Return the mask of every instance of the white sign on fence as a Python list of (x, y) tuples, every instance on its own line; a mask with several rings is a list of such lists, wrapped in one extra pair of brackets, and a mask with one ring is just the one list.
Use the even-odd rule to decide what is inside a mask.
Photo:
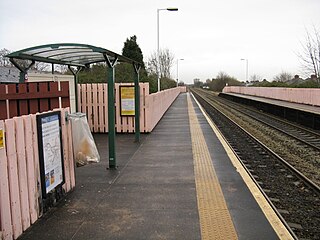
[(120, 86), (120, 98), (121, 116), (134, 116), (135, 114), (135, 91), (134, 86)]
[(42, 189), (44, 196), (60, 184), (64, 183), (64, 173), (62, 149), (61, 133), (60, 112), (53, 112), (37, 116), (38, 125), (40, 157), (40, 161), (42, 186)]

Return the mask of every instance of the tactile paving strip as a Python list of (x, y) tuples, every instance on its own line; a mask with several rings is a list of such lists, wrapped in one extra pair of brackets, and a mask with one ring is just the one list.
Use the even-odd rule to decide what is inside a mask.
[(234, 239), (238, 239), (233, 223), (224, 198), (220, 185), (213, 166), (208, 148), (199, 123), (189, 95), (188, 96), (188, 109), (191, 135), (195, 177), (197, 197), (199, 215), (200, 219), (201, 235), (201, 239), (226, 239), (230, 240)]

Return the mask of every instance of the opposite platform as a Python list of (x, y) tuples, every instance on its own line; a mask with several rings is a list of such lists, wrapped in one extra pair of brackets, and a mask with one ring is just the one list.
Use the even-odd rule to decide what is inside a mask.
[[(141, 144), (134, 143), (134, 134), (121, 134), (116, 136), (116, 149), (119, 169), (107, 171), (107, 135), (94, 135), (101, 157), (101, 163), (85, 166), (77, 169), (76, 184), (76, 190), (67, 196), (66, 201), (53, 209), (22, 235), (19, 239), (238, 239), (278, 239), (278, 237), (231, 161), (223, 145), (215, 134), (197, 105), (187, 94), (180, 94), (151, 134), (142, 135)], [(222, 218), (212, 219), (212, 216), (218, 216)], [(219, 231), (222, 226), (224, 231)]]
[(320, 107), (318, 106), (314, 106), (305, 104), (297, 103), (286, 101), (268, 98), (256, 96), (247, 95), (243, 94), (233, 93), (223, 93), (223, 94), (251, 100), (255, 101), (260, 102), (266, 103), (278, 106), (284, 107), (301, 111), (315, 114), (320, 115)]

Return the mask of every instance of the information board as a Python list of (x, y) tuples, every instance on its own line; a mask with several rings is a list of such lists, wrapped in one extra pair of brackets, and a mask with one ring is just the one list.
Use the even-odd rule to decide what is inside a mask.
[(4, 148), (4, 133), (3, 129), (0, 129), (0, 149), (3, 148)]
[(43, 198), (52, 190), (59, 185), (64, 183), (64, 172), (63, 157), (62, 142), (61, 129), (60, 112), (51, 112), (41, 115), (37, 115), (38, 137), (39, 150), (40, 172), (42, 187)]
[(135, 114), (135, 95), (134, 86), (120, 86), (120, 106), (121, 110), (120, 115), (123, 116), (134, 116)]

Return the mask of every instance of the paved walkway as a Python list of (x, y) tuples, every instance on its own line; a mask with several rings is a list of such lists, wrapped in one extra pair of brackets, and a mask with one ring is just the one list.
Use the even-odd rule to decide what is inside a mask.
[[(101, 157), (101, 162), (76, 169), (76, 189), (66, 197), (65, 202), (54, 208), (22, 235), (19, 239), (55, 239), (162, 239), (202, 239), (214, 239), (204, 237), (220, 230), (210, 226), (206, 229), (202, 216), (211, 215), (212, 211), (201, 210), (201, 199), (205, 198), (206, 189), (197, 170), (195, 174), (195, 161), (204, 151), (208, 153), (210, 165), (214, 165), (216, 175), (220, 182), (222, 192), (228, 208), (218, 209), (222, 214), (227, 213), (231, 221), (231, 229), (235, 229), (237, 236), (234, 238), (245, 239), (277, 239), (276, 235), (238, 173), (228, 158), (224, 149), (194, 102), (189, 107), (194, 107), (193, 113), (196, 120), (195, 124), (203, 130), (198, 133), (203, 139), (202, 146), (208, 148), (195, 155), (194, 147), (196, 143), (195, 139), (191, 137), (188, 107), (187, 94), (181, 94), (169, 109), (152, 133), (142, 135), (140, 144), (134, 142), (134, 134), (118, 134), (116, 138), (117, 170), (106, 170), (108, 153), (107, 135), (103, 134), (94, 135)], [(218, 217), (215, 221), (222, 221)], [(223, 235), (219, 239), (226, 239)]]

